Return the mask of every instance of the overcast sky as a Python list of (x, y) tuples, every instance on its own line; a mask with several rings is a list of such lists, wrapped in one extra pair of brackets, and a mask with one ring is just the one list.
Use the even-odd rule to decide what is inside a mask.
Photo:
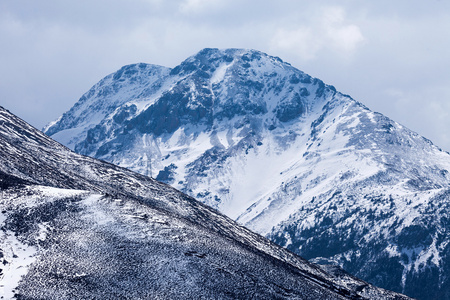
[(352, 0), (331, 1), (275, 0), (80, 0), (0, 0), (0, 104), (38, 128), (55, 119), (73, 105), (97, 81), (127, 64), (142, 62), (173, 67), (205, 47), (232, 48), (252, 48), (277, 56), (301, 70), (328, 83), (374, 110), (382, 113), (426, 137), (445, 150), (450, 150), (450, 0), (382, 0), (374, 1)]

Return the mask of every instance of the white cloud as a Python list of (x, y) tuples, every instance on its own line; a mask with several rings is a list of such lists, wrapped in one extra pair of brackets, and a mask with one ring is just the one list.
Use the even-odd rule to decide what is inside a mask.
[(283, 29), (278, 29), (271, 41), (274, 49), (278, 49), (297, 53), (298, 56), (303, 60), (310, 60), (316, 57), (316, 53), (321, 49), (322, 45), (320, 40), (316, 38), (311, 28), (302, 27), (304, 28), (300, 28), (292, 30)]
[(346, 19), (345, 11), (342, 7), (325, 7), (321, 9), (321, 13), (307, 23), (309, 25), (300, 24), (297, 28), (291, 29), (282, 27), (276, 31), (271, 41), (272, 48), (276, 50), (280, 50), (291, 53), (296, 53), (302, 61), (311, 60), (315, 59), (322, 51), (331, 52), (339, 56), (350, 57), (365, 40), (360, 28), (355, 24), (350, 24)]
[(216, 10), (220, 8), (224, 5), (224, 2), (219, 0), (184, 0), (180, 5), (179, 9), (181, 13), (189, 15), (190, 14), (199, 14), (209, 12), (212, 10)]
[(341, 51), (346, 54), (352, 54), (356, 49), (364, 40), (364, 38), (359, 27), (354, 24), (347, 24), (345, 17), (345, 10), (340, 7), (330, 7), (326, 8), (322, 17), (323, 30), (326, 34), (326, 38), (324, 42), (329, 43), (337, 50)]

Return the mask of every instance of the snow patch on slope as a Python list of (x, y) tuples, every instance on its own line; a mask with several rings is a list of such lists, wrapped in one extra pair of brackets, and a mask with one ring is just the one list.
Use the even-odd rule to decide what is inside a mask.
[(221, 64), (216, 70), (213, 74), (210, 80), (211, 84), (216, 84), (224, 80), (227, 70), (234, 64), (232, 63), (230, 64)]
[(27, 274), (29, 266), (36, 260), (37, 248), (22, 243), (15, 237), (13, 232), (7, 231), (0, 231), (0, 249), (3, 255), (1, 259), (1, 267), (3, 272), (0, 275), (0, 294), (7, 299), (12, 299), (15, 293), (15, 289), (18, 285), (23, 276)]

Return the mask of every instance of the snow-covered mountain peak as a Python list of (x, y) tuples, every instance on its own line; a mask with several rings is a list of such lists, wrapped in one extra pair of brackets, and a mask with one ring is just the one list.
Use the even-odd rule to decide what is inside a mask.
[[(163, 74), (158, 88), (149, 96), (136, 95), (127, 99), (103, 118), (87, 126), (82, 121), (51, 136), (81, 153), (102, 159), (156, 178), (177, 188), (211, 206), (295, 252), (317, 259), (315, 248), (321, 248), (320, 257), (335, 262), (373, 282), (398, 291), (409, 291), (411, 295), (421, 296), (422, 291), (414, 288), (422, 285), (428, 273), (411, 267), (432, 254), (434, 258), (424, 263), (425, 268), (432, 270), (436, 285), (429, 285), (431, 290), (441, 291), (446, 281), (446, 270), (441, 268), (450, 258), (444, 251), (449, 247), (448, 239), (438, 237), (435, 228), (447, 233), (448, 225), (442, 215), (448, 215), (448, 198), (450, 187), (450, 156), (424, 138), (383, 115), (375, 113), (349, 96), (339, 93), (334, 87), (308, 75), (277, 58), (254, 50), (232, 49), (205, 49)], [(372, 262), (387, 258), (394, 260), (381, 271), (384, 275), (371, 272)], [(398, 242), (398, 236), (412, 236), (418, 241)], [(65, 118), (70, 119), (79, 112), (75, 107)], [(432, 221), (425, 221), (427, 214), (433, 214)], [(384, 232), (380, 239), (373, 231)], [(91, 101), (101, 102), (101, 96)], [(65, 123), (60, 119), (54, 126)], [(399, 276), (388, 277), (393, 272)], [(371, 251), (375, 243), (377, 251)]]
[(172, 74), (186, 74), (195, 71), (203, 71), (210, 74), (217, 70), (221, 65), (231, 65), (235, 64), (244, 69), (249, 69), (257, 67), (255, 66), (263, 67), (265, 66), (270, 69), (277, 65), (282, 68), (286, 68), (290, 66), (289, 64), (283, 62), (280, 58), (271, 56), (259, 51), (247, 49), (227, 49), (205, 48), (194, 55), (188, 58), (172, 70)]

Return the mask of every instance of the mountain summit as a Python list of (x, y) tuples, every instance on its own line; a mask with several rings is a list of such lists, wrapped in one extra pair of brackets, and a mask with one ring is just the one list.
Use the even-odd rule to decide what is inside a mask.
[(232, 218), (294, 252), (321, 263), (336, 264), (374, 284), (422, 299), (450, 299), (450, 283), (447, 274), (450, 269), (449, 209), (450, 191), (450, 155), (442, 151), (428, 140), (381, 114), (373, 112), (359, 102), (275, 57), (253, 50), (229, 49), (204, 49), (172, 69), (143, 64), (129, 65), (106, 77), (93, 87), (65, 114), (45, 128), (45, 132), (79, 153), (91, 156), (152, 176), (177, 188), (226, 214)]

